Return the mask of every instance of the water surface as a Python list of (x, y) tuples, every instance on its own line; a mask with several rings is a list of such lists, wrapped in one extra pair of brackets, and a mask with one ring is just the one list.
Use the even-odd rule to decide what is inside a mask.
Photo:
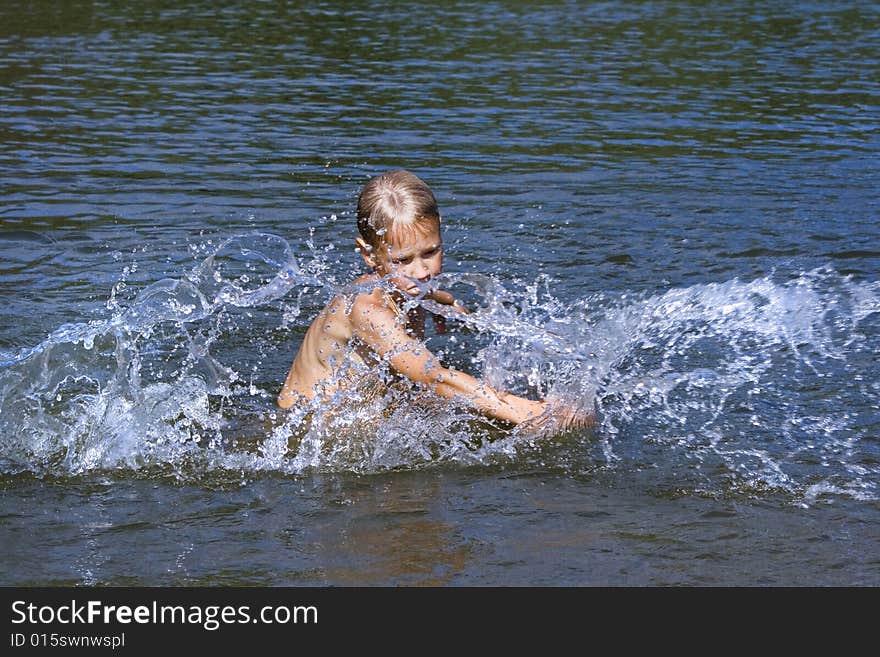
[[(880, 342), (879, 10), (869, 3), (552, 2), (300, 4), (237, 1), (134, 5), (111, 1), (61, 3), (6, 2), (0, 9), (0, 268), (0, 584), (30, 584), (877, 585), (880, 581), (880, 416), (877, 355)], [(447, 283), (476, 311), (455, 335), (428, 338), (446, 362), (521, 392), (599, 405), (601, 422), (595, 431), (534, 439), (482, 421), (463, 409), (404, 403), (372, 431), (331, 426), (289, 449), (297, 421), (278, 417), (272, 402), (311, 318), (359, 269), (353, 211), (358, 191), (370, 176), (396, 166), (413, 170), (433, 187), (443, 212)]]

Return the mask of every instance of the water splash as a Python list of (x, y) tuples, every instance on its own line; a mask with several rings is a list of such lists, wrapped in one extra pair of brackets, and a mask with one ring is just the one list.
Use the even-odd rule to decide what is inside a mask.
[[(191, 457), (202, 459), (205, 455), (200, 446), (220, 439), (221, 417), (209, 406), (209, 395), (227, 395), (239, 375), (213, 358), (209, 350), (219, 331), (209, 323), (230, 306), (246, 307), (278, 299), (295, 286), (312, 282), (312, 276), (303, 274), (284, 239), (260, 233), (231, 238), (221, 243), (199, 266), (181, 279), (163, 279), (143, 289), (127, 308), (114, 301), (117, 312), (108, 319), (61, 326), (36, 347), (3, 356), (0, 372), (0, 430), (3, 436), (1, 457), (3, 472), (31, 471), (40, 474), (75, 474), (96, 469), (138, 468), (157, 464), (176, 466)], [(255, 261), (269, 266), (269, 274), (260, 270)]]
[[(230, 326), (241, 329), (249, 317), (230, 314), (237, 309), (271, 308), (281, 329), (305, 327), (312, 318), (299, 315), (304, 289), (318, 290), (323, 299), (359, 291), (333, 284), (328, 255), (313, 250), (303, 265), (283, 238), (254, 232), (210, 245), (200, 263), (180, 278), (157, 281), (124, 305), (114, 296), (107, 319), (61, 326), (36, 347), (0, 355), (0, 471), (70, 476), (95, 470), (159, 472), (189, 479), (209, 472), (296, 473), (311, 469), (373, 471), (451, 464), (480, 465), (538, 458), (543, 465), (573, 469), (654, 470), (658, 486), (724, 495), (778, 491), (809, 503), (834, 494), (876, 500), (880, 467), (877, 352), (879, 339), (880, 283), (854, 281), (826, 267), (784, 279), (776, 275), (675, 289), (656, 296), (594, 295), (565, 303), (553, 296), (545, 280), (514, 291), (492, 276), (444, 273), (411, 301), (458, 324), (474, 339), (432, 338), (435, 351), (507, 391), (550, 399), (556, 406), (599, 411), (600, 424), (594, 433), (543, 437), (484, 419), (463, 405), (450, 404), (395, 379), (386, 365), (344, 374), (362, 383), (333, 398), (282, 413), (273, 406), (275, 389), (267, 393), (219, 356)], [(437, 287), (453, 291), (473, 312), (463, 316), (427, 297)], [(259, 352), (253, 336), (238, 339), (237, 348)]]
[(715, 495), (780, 492), (811, 503), (823, 495), (843, 494), (859, 499), (876, 499), (880, 476), (878, 383), (880, 367), (875, 356), (880, 346), (880, 282), (856, 282), (825, 267), (787, 278), (771, 275), (750, 281), (735, 280), (671, 290), (657, 296), (593, 295), (565, 305), (548, 293), (539, 302), (536, 283), (517, 295), (503, 288), (498, 281), (472, 275), (449, 276), (444, 286), (469, 285), (486, 304), (464, 320), (473, 328), (493, 334), (492, 343), (478, 354), (484, 377), (498, 387), (534, 393), (585, 410), (598, 406), (601, 425), (596, 433), (593, 458), (619, 470), (654, 469), (661, 488), (690, 490)]
[[(818, 269), (779, 283), (770, 276), (746, 282), (737, 280), (670, 291), (654, 297), (587, 300), (581, 327), (573, 328), (572, 339), (597, 356), (590, 366), (601, 382), (602, 433), (608, 459), (644, 463), (680, 475), (682, 470), (699, 473), (693, 487), (714, 492), (779, 490), (813, 499), (824, 490), (874, 500), (878, 476), (876, 445), (878, 424), (875, 355), (880, 337), (877, 330), (880, 284), (855, 282), (829, 269)], [(693, 469), (682, 468), (683, 458)]]

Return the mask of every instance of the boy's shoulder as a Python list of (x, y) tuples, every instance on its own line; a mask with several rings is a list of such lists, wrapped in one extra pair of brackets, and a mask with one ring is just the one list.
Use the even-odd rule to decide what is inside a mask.
[(354, 319), (374, 317), (402, 318), (402, 312), (397, 304), (388, 293), (382, 290), (377, 290), (371, 293), (359, 293), (355, 298), (351, 305), (351, 314)]
[(399, 306), (388, 291), (377, 285), (374, 289), (370, 289), (370, 283), (376, 283), (375, 277), (367, 275), (353, 281), (354, 288), (353, 297), (349, 297), (347, 303), (349, 307), (348, 314), (352, 323), (356, 325), (367, 323), (371, 324), (382, 323), (389, 320), (395, 320), (403, 318), (403, 314)]

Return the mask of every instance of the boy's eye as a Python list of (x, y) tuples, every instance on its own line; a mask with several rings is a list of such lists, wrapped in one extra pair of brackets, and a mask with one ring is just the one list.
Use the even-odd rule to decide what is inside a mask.
[(396, 259), (392, 260), (392, 263), (396, 265), (405, 265), (409, 264), (412, 260), (412, 258), (403, 258), (401, 259)]

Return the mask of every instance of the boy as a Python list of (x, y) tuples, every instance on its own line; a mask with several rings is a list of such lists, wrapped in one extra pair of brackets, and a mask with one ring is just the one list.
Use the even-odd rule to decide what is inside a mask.
[[(342, 366), (349, 357), (369, 363), (378, 357), (387, 360), (395, 372), (427, 387), (440, 397), (462, 399), (482, 414), (516, 424), (535, 419), (547, 412), (547, 403), (500, 392), (465, 373), (443, 367), (423, 344), (425, 310), (419, 306), (405, 315), (399, 310), (408, 298), (420, 294), (418, 283), (424, 283), (441, 273), (443, 254), (439, 210), (433, 192), (420, 178), (406, 171), (394, 170), (371, 179), (360, 193), (357, 210), (359, 237), (356, 244), (370, 272), (352, 282), (363, 290), (352, 299), (338, 296), (327, 305), (310, 326), (278, 397), (278, 406), (289, 408), (299, 398), (311, 399), (328, 394), (355, 382), (346, 381)], [(450, 306), (460, 312), (467, 312), (446, 292), (434, 291), (426, 297)]]

